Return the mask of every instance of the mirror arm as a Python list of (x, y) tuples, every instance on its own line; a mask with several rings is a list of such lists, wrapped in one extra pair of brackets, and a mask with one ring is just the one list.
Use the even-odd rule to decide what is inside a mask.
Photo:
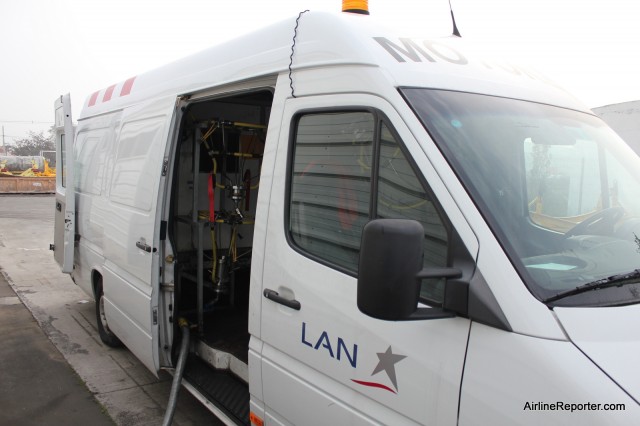
[(456, 316), (456, 314), (466, 317), (468, 314), (468, 282), (456, 281), (464, 276), (461, 269), (449, 267), (443, 268), (425, 268), (416, 274), (416, 279), (435, 278), (444, 278), (450, 280), (445, 283), (445, 296), (443, 302), (443, 308), (418, 308), (407, 320), (432, 319), (447, 318)]
[(455, 268), (425, 268), (416, 274), (416, 279), (441, 278), (458, 278), (462, 277), (462, 270)]
[(406, 321), (423, 320), (428, 320), (448, 318), (452, 318), (456, 317), (456, 313), (452, 311), (448, 311), (441, 308), (417, 308), (416, 311), (407, 318), (403, 319)]

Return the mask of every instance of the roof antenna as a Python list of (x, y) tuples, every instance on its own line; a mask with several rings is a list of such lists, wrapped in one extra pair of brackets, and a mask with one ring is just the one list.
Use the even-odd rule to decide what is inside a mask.
[(452, 33), (453, 35), (461, 38), (461, 35), (457, 27), (453, 11), (451, 3), (451, 0), (449, 0), (450, 11), (453, 25), (453, 31)]

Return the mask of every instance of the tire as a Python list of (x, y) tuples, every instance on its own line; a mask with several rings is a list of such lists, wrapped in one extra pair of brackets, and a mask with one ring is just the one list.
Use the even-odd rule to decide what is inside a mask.
[(103, 343), (110, 347), (119, 347), (123, 346), (122, 342), (118, 338), (109, 328), (108, 326), (106, 317), (104, 313), (104, 301), (102, 283), (102, 278), (99, 276), (96, 286), (95, 295), (96, 293), (96, 304), (95, 308), (96, 312), (97, 327), (99, 332), (100, 337)]

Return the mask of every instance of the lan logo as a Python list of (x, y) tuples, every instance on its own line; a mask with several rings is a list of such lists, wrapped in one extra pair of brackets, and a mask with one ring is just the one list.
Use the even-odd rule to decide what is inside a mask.
[(396, 376), (395, 365), (407, 356), (392, 353), (392, 349), (390, 345), (385, 352), (377, 353), (378, 359), (378, 363), (371, 374), (372, 377), (383, 371), (384, 371), (393, 385), (395, 390), (382, 383), (369, 381), (364, 381), (352, 379), (353, 382), (365, 386), (384, 389), (397, 395), (398, 389), (397, 378)]

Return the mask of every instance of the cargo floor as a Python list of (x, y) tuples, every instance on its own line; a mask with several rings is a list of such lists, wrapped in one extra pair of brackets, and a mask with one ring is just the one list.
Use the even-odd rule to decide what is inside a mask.
[(248, 322), (248, 313), (246, 310), (221, 308), (204, 314), (204, 327), (202, 339), (207, 345), (217, 350), (229, 353), (244, 363), (248, 363), (248, 347), (249, 343)]

